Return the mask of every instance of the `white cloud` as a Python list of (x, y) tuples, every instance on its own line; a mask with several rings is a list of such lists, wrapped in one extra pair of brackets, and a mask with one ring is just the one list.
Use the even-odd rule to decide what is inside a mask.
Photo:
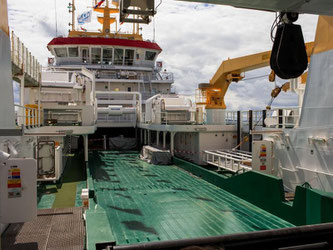
[[(207, 82), (211, 79), (221, 62), (228, 58), (233, 58), (271, 49), (270, 31), (271, 25), (275, 17), (274, 13), (240, 9), (224, 6), (202, 4), (174, 1), (169, 1), (163, 1), (163, 3), (158, 9), (158, 13), (155, 18), (155, 25), (152, 23), (148, 26), (143, 26), (143, 34), (146, 39), (153, 40), (153, 31), (155, 26), (156, 41), (162, 47), (163, 51), (160, 57), (169, 71), (174, 72), (175, 78), (175, 84), (177, 91), (186, 94), (193, 94), (199, 83)], [(43, 1), (31, 0), (17, 0), (9, 3), (9, 10), (10, 26), (25, 43), (35, 56), (45, 65), (49, 54), (46, 46), (56, 34), (55, 7), (55, 2), (57, 7), (58, 34), (66, 36), (68, 28), (68, 24), (71, 20), (67, 8), (68, 0)], [(226, 102), (229, 109), (264, 109), (270, 99), (270, 92), (275, 86), (265, 78), (254, 79), (232, 84), (226, 95)], [(310, 41), (314, 39), (314, 35), (317, 17), (309, 15), (301, 15), (298, 23), (302, 24), (305, 40)], [(284, 106), (297, 103), (297, 98), (292, 94), (281, 93), (280, 97), (276, 100), (276, 104)], [(269, 74), (269, 68), (247, 72), (246, 78)], [(83, 11), (90, 3), (90, 1), (81, 1), (77, 7), (78, 13)], [(96, 22), (87, 26), (88, 29), (92, 29)], [(120, 29), (125, 30), (126, 25), (122, 25)]]

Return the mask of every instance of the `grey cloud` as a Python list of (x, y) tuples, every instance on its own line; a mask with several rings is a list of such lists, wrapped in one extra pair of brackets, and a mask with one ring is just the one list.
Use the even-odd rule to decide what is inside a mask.
[(52, 37), (56, 35), (56, 29), (54, 24), (53, 23), (51, 24), (48, 22), (43, 20), (39, 20), (39, 24), (41, 28), (45, 35), (50, 36), (48, 37)]

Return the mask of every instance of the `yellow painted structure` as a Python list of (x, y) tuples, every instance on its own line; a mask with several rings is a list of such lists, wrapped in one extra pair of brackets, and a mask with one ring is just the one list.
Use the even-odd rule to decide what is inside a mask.
[[(25, 111), (26, 121), (26, 125), (40, 125), (37, 123), (41, 123), (41, 119), (39, 119), (39, 112), (38, 105), (36, 104), (26, 104), (25, 106), (26, 110)], [(43, 112), (41, 112), (41, 117), (43, 117)], [(43, 109), (40, 106), (41, 110)]]
[(327, 16), (319, 16), (318, 21), (315, 39), (314, 49), (313, 52), (315, 54), (331, 50), (333, 50), (333, 17)]
[(9, 36), (8, 16), (7, 7), (7, 0), (0, 0), (0, 30), (1, 30), (7, 34)]
[[(102, 30), (99, 32), (91, 32), (79, 31), (75, 29), (75, 2), (76, 1), (72, 0), (72, 29), (69, 33), (69, 37), (101, 37), (118, 38), (138, 40), (143, 40), (142, 35), (139, 34), (139, 24), (133, 24), (133, 32), (128, 34), (129, 33), (123, 34), (117, 31), (119, 25), (116, 17), (110, 15), (113, 14), (118, 14), (120, 10), (119, 9), (119, 3), (115, 1), (107, 0), (105, 1), (105, 5), (103, 5), (97, 8), (92, 8), (96, 12), (104, 15), (98, 17), (98, 22), (102, 24)], [(116, 32), (111, 32), (111, 25), (114, 24)], [(100, 1), (94, 0), (95, 5)]]
[[(197, 103), (200, 104), (205, 104), (207, 109), (225, 109), (226, 107), (224, 100), (224, 98), (229, 86), (233, 82), (237, 82), (243, 79), (245, 72), (257, 69), (264, 67), (269, 66), (270, 62), (271, 51), (267, 51), (255, 54), (227, 60), (223, 61), (219, 68), (211, 80), (209, 85), (206, 85), (200, 88), (202, 99), (206, 100), (206, 103)], [(309, 58), (312, 53), (314, 42), (309, 42), (311, 43), (306, 43), (307, 54)]]

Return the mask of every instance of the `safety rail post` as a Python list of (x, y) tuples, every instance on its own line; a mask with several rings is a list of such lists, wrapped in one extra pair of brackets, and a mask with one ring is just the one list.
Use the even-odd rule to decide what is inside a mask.
[(19, 43), (19, 39), (17, 36), (16, 40), (17, 42), (16, 46), (17, 44), (17, 65), (19, 65), (19, 47), (20, 41)]
[(29, 122), (28, 118), (27, 120), (28, 117), (26, 108), (24, 106), (22, 107), (24, 114), (23, 112), (24, 116), (23, 114), (24, 123), (24, 127), (27, 127)]
[(241, 111), (237, 111), (237, 145), (239, 145), (241, 141)]
[(35, 109), (33, 109), (31, 110), (32, 114), (32, 119), (31, 124), (32, 122), (31, 127), (33, 127), (35, 126)]
[(24, 44), (23, 42), (19, 42), (21, 43), (20, 52), (20, 65), (19, 65), (22, 69), (24, 72)]
[(282, 109), (278, 109), (278, 128), (283, 128), (283, 110)]
[(252, 134), (251, 134), (253, 127), (253, 111), (251, 110), (250, 109), (248, 115), (249, 113), (248, 121), (249, 119), (249, 152), (252, 152)]
[(32, 66), (32, 59), (31, 52), (29, 52), (29, 67), (28, 65), (29, 69), (29, 75), (33, 74), (32, 73), (31, 70), (32, 72), (31, 64)]
[(266, 127), (265, 120), (267, 116), (267, 111), (266, 110), (262, 110), (262, 127)]

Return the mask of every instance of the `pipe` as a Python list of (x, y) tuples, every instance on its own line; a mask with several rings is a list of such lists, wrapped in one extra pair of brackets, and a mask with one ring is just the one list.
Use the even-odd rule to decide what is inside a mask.
[(84, 143), (84, 158), (85, 162), (88, 162), (88, 142), (89, 144), (88, 139), (88, 135), (83, 135)]
[(68, 134), (65, 132), (35, 132), (37, 133), (32, 132), (30, 133), (26, 133), (23, 135), (28, 136), (65, 136)]
[(282, 247), (287, 247), (303, 245), (304, 246), (316, 243), (328, 243), (331, 250), (333, 246), (333, 223), (325, 223), (327, 224), (312, 225), (278, 229), (234, 234), (219, 236), (205, 237), (190, 239), (173, 240), (169, 241), (156, 242), (142, 243), (130, 245), (114, 246), (110, 249), (117, 250), (130, 250), (134, 249), (138, 250), (145, 249), (180, 249), (189, 246), (204, 246), (211, 245), (223, 247), (225, 249), (278, 249)]
[(103, 135), (103, 149), (106, 150), (107, 150), (107, 135)]
[(0, 151), (0, 162), (4, 162), (9, 159), (11, 155), (8, 153), (1, 150)]

